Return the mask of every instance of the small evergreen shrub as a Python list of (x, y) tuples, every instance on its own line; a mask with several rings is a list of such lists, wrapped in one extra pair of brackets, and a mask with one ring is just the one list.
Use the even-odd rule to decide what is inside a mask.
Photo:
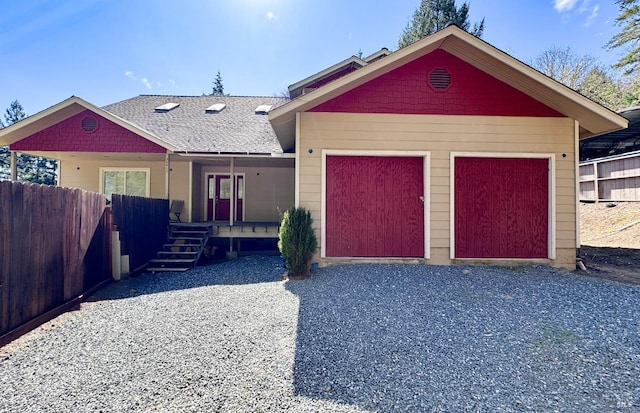
[(278, 249), (285, 260), (286, 268), (291, 276), (301, 277), (308, 275), (310, 268), (312, 258), (317, 248), (317, 240), (312, 227), (312, 220), (310, 212), (301, 207), (297, 208), (292, 206), (284, 213), (279, 232)]

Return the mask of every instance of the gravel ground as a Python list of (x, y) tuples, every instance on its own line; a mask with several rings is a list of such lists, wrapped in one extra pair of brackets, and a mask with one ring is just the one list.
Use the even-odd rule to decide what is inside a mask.
[(186, 274), (147, 275), (113, 284), (97, 294), (79, 310), (62, 316), (0, 350), (0, 411), (23, 412), (145, 411), (244, 412), (277, 411), (311, 412), (498, 411), (640, 411), (640, 288), (542, 267), (495, 268), (491, 267), (446, 267), (422, 265), (359, 265), (330, 267), (316, 271), (309, 280), (282, 282), (283, 264), (278, 257), (249, 257), (227, 263), (198, 268)]

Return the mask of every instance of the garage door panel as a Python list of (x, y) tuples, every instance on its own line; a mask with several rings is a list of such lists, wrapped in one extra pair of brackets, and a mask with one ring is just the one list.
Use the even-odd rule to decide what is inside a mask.
[[(326, 156), (326, 256), (388, 257), (422, 256), (424, 252), (424, 222), (419, 198), (423, 193), (422, 158), (375, 157), (367, 156)], [(421, 216), (415, 217), (418, 208)], [(409, 200), (414, 200), (414, 204), (410, 204)]]
[(548, 159), (485, 158), (461, 157), (455, 160), (454, 182), (455, 186), (455, 256), (459, 258), (547, 258), (548, 251)]

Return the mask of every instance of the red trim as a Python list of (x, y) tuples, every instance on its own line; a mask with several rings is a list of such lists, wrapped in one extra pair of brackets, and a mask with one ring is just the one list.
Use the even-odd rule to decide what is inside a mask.
[[(28, 151), (73, 152), (104, 152), (127, 153), (165, 153), (166, 149), (159, 145), (146, 139), (111, 121), (87, 109), (67, 119), (33, 134), (9, 146), (11, 150)], [(82, 127), (82, 121), (87, 115), (97, 119), (97, 129), (90, 131), (85, 131)]]
[[(438, 49), (321, 104), (308, 111), (312, 112), (377, 113), (412, 114), (480, 115), (495, 116), (564, 117), (563, 115), (529, 96), (443, 50)], [(437, 91), (430, 87), (428, 82), (429, 74), (435, 69), (445, 69), (451, 74), (451, 84), (444, 90)]]

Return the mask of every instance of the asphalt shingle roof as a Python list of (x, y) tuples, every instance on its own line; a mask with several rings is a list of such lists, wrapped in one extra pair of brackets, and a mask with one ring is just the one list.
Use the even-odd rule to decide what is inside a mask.
[[(266, 114), (255, 114), (255, 109), (260, 105), (272, 105), (272, 109), (286, 103), (289, 99), (278, 97), (217, 96), (182, 96), (142, 95), (102, 107), (107, 111), (151, 133), (161, 140), (175, 147), (178, 151), (222, 153), (283, 153), (282, 149)], [(166, 112), (159, 112), (154, 109), (169, 102), (180, 103), (179, 107)], [(227, 104), (225, 109), (218, 113), (206, 113), (206, 108), (217, 103)]]

